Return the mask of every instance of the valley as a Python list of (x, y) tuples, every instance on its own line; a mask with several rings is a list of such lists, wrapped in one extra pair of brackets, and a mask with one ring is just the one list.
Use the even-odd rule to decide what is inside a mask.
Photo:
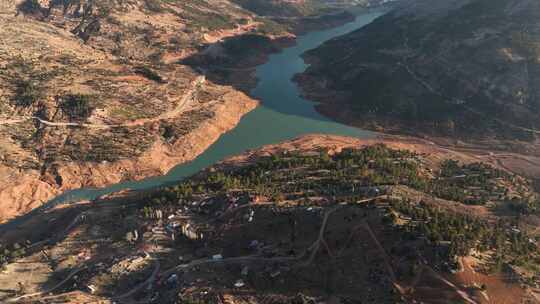
[[(3, 135), (0, 164), (0, 197), (5, 206), (0, 213), (0, 222), (27, 213), (66, 191), (81, 188), (94, 188), (166, 174), (176, 165), (194, 160), (224, 133), (234, 128), (245, 114), (253, 110), (259, 103), (249, 94), (256, 82), (254, 68), (268, 59), (268, 55), (294, 43), (294, 34), (288, 31), (288, 26), (279, 24), (269, 18), (258, 16), (231, 3), (203, 2), (196, 4), (167, 3), (158, 5), (152, 1), (120, 2), (113, 4), (103, 1), (73, 2), (38, 2), (29, 0), (12, 2), (1, 17), (3, 42), (0, 59), (1, 73), (0, 78), (1, 86), (0, 131)], [(232, 53), (218, 57), (236, 63), (251, 66), (237, 84), (232, 76), (224, 80), (212, 70), (203, 67), (197, 54), (211, 49), (211, 45), (230, 44), (229, 40), (237, 41), (235, 49), (253, 49), (239, 58)], [(213, 24), (217, 9), (229, 20), (221, 24)], [(321, 26), (333, 26), (337, 24), (321, 22)], [(295, 17), (300, 22), (304, 15), (299, 14)]]
[[(495, 1), (489, 9), (485, 0), (405, 0), (401, 1), (357, 0), (199, 0), (195, 1), (127, 0), (11, 0), (0, 4), (0, 239), (0, 303), (430, 303), (540, 303), (540, 157), (535, 120), (535, 60), (536, 2)], [(522, 25), (520, 42), (507, 37)]]

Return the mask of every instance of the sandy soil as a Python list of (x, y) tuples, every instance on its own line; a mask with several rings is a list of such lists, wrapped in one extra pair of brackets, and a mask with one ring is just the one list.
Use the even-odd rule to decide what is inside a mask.
[(492, 275), (488, 276), (479, 272), (475, 271), (474, 266), (476, 263), (476, 259), (469, 257), (461, 258), (461, 262), (463, 266), (463, 271), (455, 275), (456, 280), (466, 286), (482, 286), (483, 284), (487, 287), (485, 291), (479, 293), (482, 300), (481, 303), (501, 304), (508, 303), (512, 303), (516, 299), (524, 297), (524, 290), (517, 284), (511, 281), (511, 278), (500, 275)]

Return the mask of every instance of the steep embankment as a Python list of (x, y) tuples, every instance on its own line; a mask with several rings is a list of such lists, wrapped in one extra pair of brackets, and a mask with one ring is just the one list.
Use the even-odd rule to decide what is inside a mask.
[[(2, 2), (0, 18), (0, 135), (0, 177), (1, 221), (29, 211), (63, 191), (83, 186), (102, 186), (121, 181), (162, 174), (175, 165), (195, 158), (222, 134), (236, 125), (242, 116), (254, 108), (258, 103), (234, 88), (209, 81), (196, 70), (176, 62), (199, 51), (199, 44), (210, 43), (209, 38), (250, 33), (258, 34), (258, 28), (267, 25), (264, 21), (254, 21), (257, 16), (228, 2), (201, 1), (197, 3), (149, 1), (114, 2), (93, 0), (83, 1), (25, 1)], [(279, 32), (259, 34), (278, 36)]]
[(226, 95), (210, 109), (214, 115), (198, 124), (195, 128), (177, 140), (171, 143), (158, 138), (150, 148), (138, 157), (118, 160), (110, 162), (106, 161), (98, 163), (90, 162), (67, 162), (54, 164), (53, 173), (43, 173), (36, 170), (27, 170), (21, 171), (6, 167), (1, 168), (0, 177), (0, 199), (3, 208), (0, 214), (0, 221), (4, 221), (20, 214), (24, 214), (37, 207), (65, 191), (85, 187), (102, 187), (128, 180), (137, 180), (147, 177), (166, 174), (171, 168), (177, 165), (194, 159), (203, 152), (224, 133), (234, 128), (243, 115), (255, 108), (257, 103), (242, 93), (238, 92), (231, 92)]
[(415, 0), (404, 2), (402, 6), (360, 30), (329, 42), (306, 54), (306, 60), (314, 64), (304, 74), (297, 77), (306, 95), (324, 103), (318, 107), (321, 112), (351, 124), (384, 131), (456, 138), (528, 153), (538, 153), (537, 138), (540, 133), (540, 73), (539, 30), (540, 4), (535, 0), (517, 1), (488, 1), (484, 0), (434, 1)]

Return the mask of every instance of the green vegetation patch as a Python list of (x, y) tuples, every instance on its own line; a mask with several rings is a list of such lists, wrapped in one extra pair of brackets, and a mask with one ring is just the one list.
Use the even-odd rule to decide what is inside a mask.
[(110, 115), (111, 117), (120, 119), (124, 120), (129, 119), (127, 120), (132, 120), (146, 118), (148, 114), (132, 106), (126, 105), (122, 105), (120, 106), (114, 107), (114, 108), (110, 110)]
[[(256, 163), (245, 168), (228, 173), (220, 172), (208, 176), (206, 180), (199, 180), (196, 187), (202, 187), (206, 191), (226, 191), (233, 188), (244, 189), (255, 189), (261, 195), (272, 196), (277, 194), (300, 193), (315, 195), (330, 195), (347, 193), (353, 196), (362, 193), (365, 188), (401, 185), (405, 185), (443, 199), (452, 200), (467, 204), (483, 204), (488, 200), (503, 201), (508, 191), (508, 186), (516, 183), (513, 176), (487, 165), (478, 163), (462, 165), (452, 160), (443, 163), (439, 174), (430, 172), (421, 162), (419, 156), (407, 151), (398, 151), (390, 149), (383, 145), (377, 145), (359, 149), (346, 149), (342, 152), (332, 156), (324, 152), (319, 155), (298, 155), (291, 153), (263, 158)], [(531, 186), (525, 183), (524, 187)]]
[(150, 80), (154, 81), (158, 83), (165, 83), (164, 79), (156, 72), (150, 68), (145, 66), (138, 66), (134, 68), (134, 72)]
[(23, 79), (15, 80), (15, 93), (13, 98), (15, 105), (23, 107), (29, 107), (33, 105), (41, 98), (43, 98), (43, 89), (38, 81), (32, 80)]
[[(500, 272), (507, 265), (536, 269), (540, 263), (540, 258), (534, 239), (523, 230), (518, 229), (515, 222), (506, 218), (499, 218), (495, 221), (455, 211), (442, 205), (422, 201), (418, 203), (410, 201), (407, 196), (390, 195), (394, 185), (405, 185), (435, 196), (443, 195), (455, 187), (464, 191), (460, 183), (450, 184), (437, 180), (462, 174), (479, 174), (474, 177), (479, 183), (495, 178), (506, 178), (506, 174), (486, 165), (476, 164), (461, 165), (454, 161), (446, 161), (439, 172), (432, 172), (425, 167), (420, 156), (410, 152), (390, 149), (381, 144), (360, 149), (345, 149), (339, 153), (331, 155), (324, 151), (301, 154), (293, 152), (282, 153), (260, 158), (249, 165), (209, 170), (190, 179), (151, 194), (140, 207), (145, 214), (153, 208), (161, 208), (165, 205), (175, 208), (192, 208), (192, 202), (211, 202), (194, 208), (203, 214), (221, 214), (227, 207), (227, 198), (235, 197), (238, 205), (246, 204), (257, 197), (281, 206), (310, 206), (314, 208), (325, 208), (341, 204), (350, 204), (366, 210), (378, 210), (381, 222), (401, 243), (396, 247), (412, 242), (437, 269), (454, 270), (458, 269), (457, 257), (470, 255), (473, 251), (489, 253), (484, 265), (485, 272)], [(435, 185), (444, 191), (431, 190)], [(358, 203), (370, 198), (370, 203)]]
[(40, 4), (38, 0), (26, 0), (22, 2), (17, 6), (17, 10), (25, 14), (38, 14), (43, 12), (43, 9)]
[(69, 94), (61, 97), (59, 104), (62, 111), (72, 120), (77, 121), (81, 121), (85, 120), (90, 117), (95, 108), (93, 97), (89, 95), (79, 94)]
[(506, 263), (518, 266), (529, 265), (540, 265), (540, 257), (537, 247), (527, 234), (515, 228), (511, 228), (513, 224), (504, 220), (500, 220), (495, 224), (489, 224), (488, 222), (472, 216), (442, 211), (423, 203), (417, 206), (408, 202), (392, 202), (392, 208), (399, 214), (406, 215), (406, 223), (399, 228), (415, 237), (426, 237), (430, 243), (447, 246), (447, 250), (440, 252), (445, 261), (452, 261), (457, 268), (456, 257), (468, 255), (474, 249), (479, 252), (493, 251), (494, 253), (487, 266), (486, 270), (492, 272), (498, 272), (503, 270), (503, 265)]

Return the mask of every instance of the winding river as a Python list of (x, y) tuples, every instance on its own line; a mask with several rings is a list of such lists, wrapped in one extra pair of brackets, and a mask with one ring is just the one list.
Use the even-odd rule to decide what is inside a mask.
[(298, 38), (296, 45), (285, 49), (280, 53), (271, 55), (268, 62), (257, 67), (256, 74), (259, 80), (257, 87), (252, 92), (252, 96), (260, 100), (261, 104), (258, 108), (244, 116), (236, 128), (225, 134), (200, 156), (191, 162), (176, 166), (167, 175), (145, 179), (140, 181), (119, 183), (102, 189), (79, 189), (66, 192), (44, 205), (45, 209), (58, 203), (94, 199), (100, 196), (126, 189), (142, 190), (176, 182), (226, 158), (264, 145), (277, 143), (303, 135), (316, 133), (340, 135), (365, 138), (373, 136), (371, 132), (347, 126), (333, 121), (321, 115), (314, 110), (314, 103), (300, 97), (300, 92), (297, 86), (291, 79), (295, 74), (303, 72), (307, 67), (301, 56), (305, 51), (315, 48), (324, 42), (333, 38), (363, 27), (385, 12), (384, 8), (358, 12), (356, 20), (345, 25), (327, 30), (312, 32)]

